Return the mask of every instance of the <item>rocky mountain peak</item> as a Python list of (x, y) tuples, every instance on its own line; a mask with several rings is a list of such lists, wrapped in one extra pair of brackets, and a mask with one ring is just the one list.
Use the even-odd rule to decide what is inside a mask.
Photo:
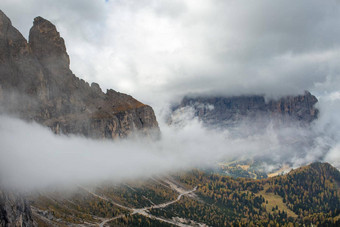
[(38, 88), (42, 88), (42, 74), (41, 70), (40, 65), (36, 60), (32, 53), (28, 44), (26, 40), (23, 36), (17, 29), (13, 27), (11, 22), (9, 18), (0, 10), (0, 83), (3, 89), (8, 89), (25, 92), (27, 95), (37, 94)]
[(1, 50), (0, 55), (0, 62), (4, 62), (9, 57), (13, 57), (17, 59), (22, 55), (27, 55), (29, 52), (29, 50), (27, 42), (20, 32), (12, 26), (12, 24), (9, 18), (0, 10), (0, 46)]
[(32, 50), (35, 55), (39, 60), (43, 62), (44, 65), (54, 65), (58, 68), (63, 68), (68, 69), (70, 63), (69, 56), (66, 51), (66, 48), (64, 40), (60, 35), (55, 26), (49, 21), (41, 17), (36, 17), (33, 22), (33, 26), (30, 30), (29, 37), (29, 43)]
[(210, 96), (184, 97), (180, 104), (174, 107), (170, 122), (175, 122), (178, 115), (189, 108), (193, 111), (193, 115), (207, 125), (220, 126), (230, 126), (245, 120), (274, 119), (284, 122), (293, 121), (303, 124), (307, 124), (316, 119), (318, 115), (318, 110), (313, 106), (318, 102), (317, 98), (307, 91), (304, 94), (296, 96), (289, 96), (283, 97), (277, 100), (272, 100), (266, 101), (265, 96), (256, 95), (223, 97), (219, 96), (214, 97)]
[(0, 31), (2, 31), (4, 27), (4, 25), (8, 24), (9, 22), (10, 24), (10, 21), (8, 17), (3, 13), (4, 12), (0, 10)]
[(135, 131), (139, 131), (146, 135), (159, 134), (158, 124), (152, 108), (140, 102), (128, 95), (109, 89), (106, 94), (102, 92), (98, 84), (92, 83), (91, 85), (73, 74), (69, 67), (70, 60), (66, 50), (64, 39), (60, 35), (55, 26), (49, 21), (41, 17), (35, 17), (29, 36), (29, 43), (11, 24), (10, 20), (1, 11), (0, 16), (0, 104), (7, 112), (16, 114), (25, 119), (36, 121), (51, 128), (55, 133), (78, 134), (93, 138), (109, 138), (125, 137)]

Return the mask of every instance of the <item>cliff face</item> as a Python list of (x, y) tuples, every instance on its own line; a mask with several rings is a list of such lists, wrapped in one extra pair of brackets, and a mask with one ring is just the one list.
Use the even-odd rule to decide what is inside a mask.
[(173, 108), (173, 116), (179, 113), (189, 107), (193, 109), (194, 115), (206, 124), (211, 125), (228, 126), (236, 123), (243, 119), (270, 118), (274, 118), (284, 122), (288, 119), (297, 121), (303, 124), (308, 123), (317, 118), (318, 114), (318, 110), (313, 107), (318, 101), (315, 96), (311, 95), (308, 91), (304, 95), (284, 97), (278, 100), (270, 100), (268, 103), (263, 96), (246, 96), (224, 97), (185, 97), (179, 105)]
[(128, 95), (111, 90), (103, 93), (97, 83), (90, 84), (76, 77), (69, 68), (70, 61), (66, 49), (64, 41), (60, 36), (54, 25), (48, 21), (40, 17), (35, 18), (29, 36), (29, 43), (14, 27), (4, 13), (0, 11), (0, 104), (5, 107), (8, 112), (17, 114), (22, 118), (36, 121), (51, 128), (55, 133), (78, 134), (93, 138), (108, 138), (125, 137), (136, 131), (145, 135), (158, 134), (159, 130), (157, 121), (152, 108), (140, 102)]
[(4, 192), (0, 190), (0, 226), (7, 227), (29, 227), (36, 226), (36, 225), (33, 221), (31, 212), (30, 207), (26, 201), (26, 200), (21, 197), (10, 192)]

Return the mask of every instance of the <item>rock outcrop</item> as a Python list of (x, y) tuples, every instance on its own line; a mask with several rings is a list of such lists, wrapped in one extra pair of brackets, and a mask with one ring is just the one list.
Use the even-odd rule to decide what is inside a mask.
[(15, 194), (11, 192), (5, 192), (0, 190), (0, 226), (3, 227), (28, 227), (37, 226), (34, 222), (32, 217), (32, 213), (29, 205), (25, 199), (21, 196)]
[(313, 106), (318, 102), (317, 98), (306, 91), (303, 95), (283, 97), (277, 100), (271, 100), (267, 102), (263, 96), (245, 96), (223, 97), (185, 97), (178, 106), (173, 107), (173, 117), (189, 108), (194, 111), (193, 115), (208, 125), (219, 126), (230, 126), (245, 119), (252, 120), (252, 119), (267, 118), (277, 119), (283, 122), (287, 122), (287, 120), (292, 120), (296, 122), (300, 122), (302, 124), (307, 124), (316, 119), (318, 115), (318, 110)]
[(7, 112), (14, 113), (25, 119), (36, 121), (51, 128), (55, 133), (78, 134), (93, 138), (108, 138), (125, 137), (134, 132), (139, 132), (145, 135), (159, 134), (159, 127), (153, 109), (128, 95), (111, 90), (103, 93), (98, 84), (94, 83), (90, 85), (83, 80), (76, 77), (69, 68), (70, 61), (66, 49), (64, 40), (60, 36), (55, 26), (50, 22), (40, 17), (35, 18), (29, 36), (29, 42), (12, 26), (11, 22), (4, 13), (0, 11), (0, 106), (5, 107)]

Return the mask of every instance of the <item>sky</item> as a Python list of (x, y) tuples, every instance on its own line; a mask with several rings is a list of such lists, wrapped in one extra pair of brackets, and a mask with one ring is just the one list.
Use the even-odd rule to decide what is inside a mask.
[[(88, 0), (1, 0), (0, 8), (11, 20), (13, 25), (27, 38), (35, 16), (41, 16), (55, 24), (60, 34), (64, 38), (74, 74), (90, 83), (97, 82), (104, 91), (111, 88), (131, 95), (154, 108), (162, 130), (162, 139), (155, 143), (139, 140), (117, 142), (88, 140), (80, 137), (55, 136), (47, 129), (34, 123), (28, 123), (6, 116), (0, 116), (0, 179), (9, 187), (26, 188), (43, 187), (55, 183), (79, 183), (107, 179), (125, 179), (196, 167), (208, 166), (222, 158), (232, 158), (238, 156), (270, 155), (272, 159), (280, 160), (284, 153), (297, 166), (318, 160), (320, 156), (340, 169), (340, 85), (340, 1), (303, 0), (299, 1), (241, 0)], [(319, 99), (317, 106), (320, 111), (319, 117), (308, 130), (294, 127), (275, 129), (267, 126), (263, 132), (237, 138), (228, 129), (222, 132), (210, 131), (193, 119), (180, 129), (167, 126), (162, 120), (162, 112), (173, 102), (179, 101), (182, 96), (189, 94), (220, 95), (239, 95), (262, 94), (270, 98), (286, 95), (302, 94), (307, 89)], [(304, 154), (286, 141), (280, 141), (280, 137), (293, 140), (297, 137), (303, 143), (313, 138), (312, 146), (302, 148)], [(239, 132), (249, 129), (240, 127)]]
[(34, 17), (41, 16), (54, 23), (65, 41), (71, 60), (71, 68), (77, 76), (89, 82), (98, 82), (104, 91), (111, 88), (131, 95), (159, 110), (166, 103), (177, 101), (185, 94), (212, 94), (227, 95), (262, 94), (272, 97), (302, 93), (307, 89), (317, 96), (332, 95), (339, 93), (340, 75), (340, 11), (340, 1), (301, 0), (297, 2), (261, 0), (257, 1), (235, 0), (163, 0), (159, 1), (151, 0), (57, 0), (1, 0), (0, 7), (11, 20), (14, 25), (27, 37)]

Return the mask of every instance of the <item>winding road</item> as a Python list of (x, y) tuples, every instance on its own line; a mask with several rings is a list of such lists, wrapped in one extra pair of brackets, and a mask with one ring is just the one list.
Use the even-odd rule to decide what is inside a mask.
[[(148, 213), (147, 211), (151, 209), (158, 209), (166, 207), (179, 201), (183, 196), (191, 194), (197, 190), (197, 186), (191, 190), (186, 191), (170, 181), (166, 181), (167, 185), (168, 183), (172, 189), (180, 193), (176, 199), (171, 201), (142, 208), (130, 208), (115, 202), (110, 199), (106, 198), (95, 193), (81, 186), (78, 186), (82, 189), (86, 191), (92, 195), (96, 197), (109, 202), (119, 207), (131, 211), (130, 215), (139, 214), (145, 216), (149, 218), (158, 220), (164, 222), (182, 227), (186, 227), (189, 226), (176, 221), (171, 220), (159, 217), (157, 217)], [(112, 218), (109, 218), (102, 221), (99, 225), (100, 227), (104, 227), (108, 222), (124, 217), (125, 214), (121, 214)]]

